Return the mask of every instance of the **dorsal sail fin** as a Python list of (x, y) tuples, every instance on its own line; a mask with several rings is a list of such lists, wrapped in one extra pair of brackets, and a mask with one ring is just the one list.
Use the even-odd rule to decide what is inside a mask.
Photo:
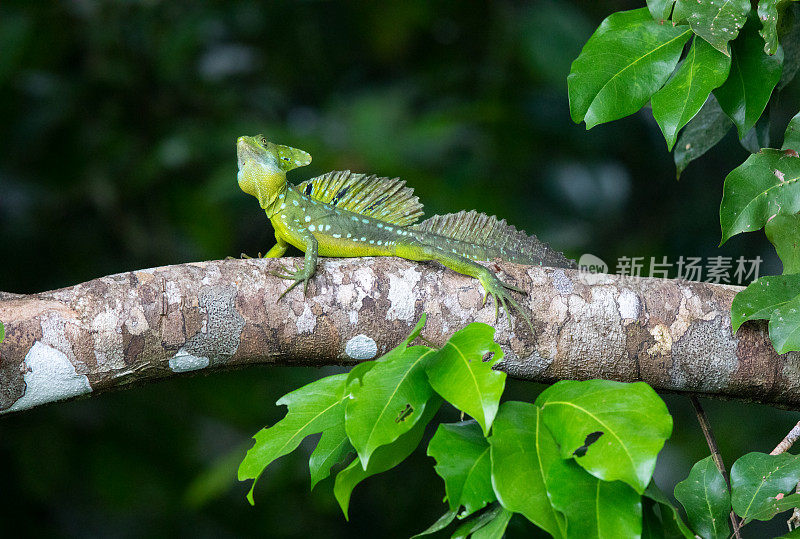
[(423, 207), (411, 188), (405, 186), (405, 182), (398, 178), (388, 178), (351, 172), (347, 171), (333, 171), (305, 181), (295, 186), (300, 192), (318, 201), (330, 204), (339, 208), (401, 226), (412, 225), (423, 213)]
[(442, 215), (436, 215), (412, 227), (413, 229), (463, 242), (483, 248), (489, 254), (512, 262), (570, 268), (576, 267), (575, 263), (534, 236), (530, 236), (501, 219), (472, 210)]

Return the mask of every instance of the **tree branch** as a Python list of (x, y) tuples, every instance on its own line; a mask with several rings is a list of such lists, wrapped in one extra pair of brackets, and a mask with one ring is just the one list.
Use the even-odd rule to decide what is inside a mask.
[(800, 353), (777, 355), (770, 344), (764, 324), (748, 323), (732, 337), (729, 310), (738, 287), (652, 278), (627, 278), (559, 269), (501, 264), (504, 280), (530, 291), (520, 303), (530, 311), (535, 332), (516, 316), (511, 328), (505, 314), (495, 323), (493, 305), (481, 306), (483, 292), (478, 282), (432, 263), (417, 263), (395, 258), (359, 258), (322, 260), (305, 299), (300, 286), (276, 303), (287, 283), (268, 274), (278, 261), (266, 259), (213, 261), (156, 268), (104, 277), (68, 288), (32, 295), (0, 294), (0, 320), (6, 324), (6, 341), (0, 345), (0, 410), (14, 411), (84, 394), (167, 377), (188, 371), (218, 369), (251, 364), (308, 365), (350, 364), (382, 354), (404, 338), (424, 311), (429, 317), (423, 336), (440, 344), (456, 330), (475, 320), (493, 325), (506, 355), (499, 367), (515, 377), (544, 382), (565, 379), (605, 378), (626, 381), (644, 380), (657, 389), (727, 397), (800, 408)]

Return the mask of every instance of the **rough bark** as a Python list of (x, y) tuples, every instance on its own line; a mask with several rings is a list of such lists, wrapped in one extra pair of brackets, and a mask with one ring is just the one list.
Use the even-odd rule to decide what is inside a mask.
[(778, 355), (771, 346), (764, 324), (746, 323), (735, 336), (731, 334), (730, 304), (739, 287), (651, 278), (631, 278), (558, 269), (491, 263), (505, 280), (530, 291), (520, 302), (530, 312), (534, 332), (520, 319), (502, 314), (495, 323), (495, 305), (482, 306), (482, 289), (476, 281), (432, 263), (422, 264), (394, 258), (322, 259), (305, 298), (300, 286), (276, 302), (287, 282), (267, 274), (279, 261), (265, 259), (213, 261), (148, 269), (104, 277), (63, 289), (31, 295), (0, 294), (0, 320), (6, 324), (6, 341), (0, 345), (0, 411), (20, 410), (62, 399), (194, 371), (262, 363), (282, 365), (349, 364), (379, 356), (403, 339), (424, 311), (429, 317), (423, 336), (432, 342), (444, 342), (452, 332), (475, 320), (494, 325), (506, 356), (499, 368), (515, 377), (544, 382), (565, 379), (605, 378), (626, 381), (643, 380), (659, 390), (693, 392), (800, 408), (800, 353)]

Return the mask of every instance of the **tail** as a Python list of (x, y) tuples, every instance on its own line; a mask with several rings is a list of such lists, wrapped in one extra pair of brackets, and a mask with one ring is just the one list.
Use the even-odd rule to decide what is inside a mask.
[(473, 247), (477, 259), (501, 258), (506, 261), (530, 265), (540, 265), (565, 268), (577, 268), (576, 263), (537, 238), (517, 229), (503, 220), (473, 210), (443, 215), (436, 215), (412, 227), (413, 229), (463, 242)]

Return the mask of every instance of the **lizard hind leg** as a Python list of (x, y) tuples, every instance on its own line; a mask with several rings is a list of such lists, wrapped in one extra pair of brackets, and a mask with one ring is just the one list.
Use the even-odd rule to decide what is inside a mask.
[(491, 296), (495, 303), (496, 313), (495, 312), (496, 319), (499, 319), (500, 309), (502, 307), (510, 321), (511, 319), (510, 306), (522, 316), (532, 333), (534, 332), (533, 324), (527, 313), (523, 310), (515, 299), (510, 295), (509, 289), (523, 294), (527, 293), (525, 291), (502, 281), (495, 275), (487, 270), (487, 273), (477, 277), (484, 288), (484, 305), (488, 296)]

